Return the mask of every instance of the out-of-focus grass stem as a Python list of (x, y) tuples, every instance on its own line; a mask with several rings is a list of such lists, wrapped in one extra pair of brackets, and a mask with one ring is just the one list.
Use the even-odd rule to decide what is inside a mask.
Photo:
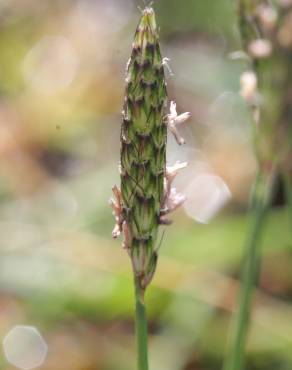
[[(272, 41), (268, 38), (271, 32), (275, 30), (277, 15), (274, 8), (259, 0), (238, 0), (238, 11), (239, 27), (243, 49), (249, 57), (248, 70), (241, 76), (242, 87), (241, 94), (250, 107), (253, 114), (253, 137), (254, 149), (258, 163), (258, 170), (251, 197), (249, 226), (247, 231), (244, 257), (242, 268), (238, 302), (231, 327), (228, 350), (224, 365), (224, 370), (243, 370), (245, 363), (245, 353), (248, 336), (248, 330), (252, 307), (252, 297), (259, 271), (261, 258), (260, 241), (273, 190), (273, 184), (276, 170), (278, 166), (276, 153), (270, 151), (274, 146), (273, 140), (278, 130), (277, 125), (281, 115), (281, 105), (279, 101), (279, 93), (274, 93), (274, 82), (270, 76), (274, 76), (271, 60), (277, 62), (278, 53), (274, 57)], [(269, 7), (270, 14), (274, 15), (273, 20), (265, 18), (263, 13), (264, 5)], [(266, 72), (268, 67), (270, 70), (268, 75)], [(265, 50), (260, 46), (265, 45)]]
[(262, 171), (258, 171), (253, 190), (251, 202), (251, 209), (250, 222), (246, 241), (240, 289), (238, 302), (238, 306), (231, 331), (230, 346), (224, 366), (224, 370), (242, 370), (244, 366), (245, 349), (247, 340), (248, 328), (250, 317), (253, 291), (258, 275), (260, 264), (260, 240), (264, 223), (271, 197), (272, 189), (273, 175), (267, 176)]
[[(290, 224), (292, 225), (292, 176), (290, 173), (284, 172), (282, 176), (284, 184), (285, 198), (287, 203), (288, 209), (288, 216), (290, 220)], [(291, 231), (292, 233), (292, 230)]]

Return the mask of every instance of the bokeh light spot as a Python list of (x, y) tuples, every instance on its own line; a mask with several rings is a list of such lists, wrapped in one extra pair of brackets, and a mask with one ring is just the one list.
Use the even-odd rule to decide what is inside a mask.
[(231, 193), (225, 182), (218, 176), (211, 174), (201, 174), (196, 176), (187, 188), (185, 192), (187, 199), (184, 205), (186, 213), (192, 218), (201, 223), (208, 223), (219, 211), (231, 198)]
[(24, 60), (23, 65), (23, 73), (28, 85), (39, 92), (46, 94), (54, 94), (68, 87), (72, 82), (76, 74), (79, 62), (78, 56), (70, 40), (62, 36), (57, 36), (55, 37), (44, 37), (29, 51)]
[(9, 363), (21, 369), (27, 370), (35, 368), (42, 365), (44, 362), (47, 354), (48, 348), (46, 343), (39, 332), (35, 327), (29, 326), (20, 325), (16, 325), (8, 332), (4, 338), (3, 343), (3, 347), (6, 358)]

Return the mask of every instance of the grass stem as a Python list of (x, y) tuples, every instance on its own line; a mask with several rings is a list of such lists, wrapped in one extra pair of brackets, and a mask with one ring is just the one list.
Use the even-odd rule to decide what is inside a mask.
[(262, 173), (258, 173), (254, 186), (251, 203), (251, 219), (245, 248), (245, 252), (238, 303), (238, 307), (231, 330), (230, 345), (224, 366), (224, 370), (242, 370), (244, 366), (245, 349), (247, 340), (248, 327), (250, 316), (252, 301), (253, 289), (258, 275), (260, 263), (260, 240), (271, 194), (271, 178), (266, 176)]
[(147, 329), (147, 323), (146, 310), (144, 302), (144, 292), (141, 288), (138, 279), (135, 279), (135, 288), (136, 310), (136, 330), (137, 352), (137, 370), (148, 370), (148, 350)]
[(292, 179), (291, 174), (287, 173), (283, 173), (283, 178), (285, 194), (286, 201), (288, 209), (288, 216), (290, 220), (290, 224), (292, 224)]

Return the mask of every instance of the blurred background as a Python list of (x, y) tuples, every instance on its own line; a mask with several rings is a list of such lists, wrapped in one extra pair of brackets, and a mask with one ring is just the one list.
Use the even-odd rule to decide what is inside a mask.
[[(144, 1), (122, 0), (0, 0), (0, 317), (0, 369), (87, 370), (127, 370), (135, 368), (132, 273), (129, 260), (119, 241), (112, 241), (111, 232), (114, 222), (108, 202), (112, 185), (120, 183), (118, 170), (120, 122), (124, 89), (125, 67), (131, 51), (131, 43)], [(171, 136), (168, 143), (168, 161), (170, 165), (179, 160), (189, 162), (189, 167), (181, 172), (177, 180), (177, 187), (189, 197), (184, 207), (174, 215), (174, 223), (161, 236), (162, 242), (157, 273), (147, 295), (149, 319), (151, 368), (159, 370), (218, 370), (221, 366), (226, 344), (227, 331), (236, 296), (245, 230), (249, 220), (247, 210), (250, 190), (257, 167), (252, 148), (250, 116), (239, 93), (239, 77), (245, 67), (244, 62), (231, 59), (230, 54), (240, 49), (236, 18), (235, 2), (228, 0), (160, 0), (153, 3), (161, 30), (162, 54), (170, 59), (169, 66), (172, 73), (166, 68), (169, 98), (176, 101), (180, 112), (191, 111), (192, 119), (180, 130), (187, 142), (184, 147), (178, 147)], [(273, 208), (269, 215), (262, 242), (263, 260), (259, 283), (257, 287), (248, 346), (248, 370), (287, 370), (292, 368), (292, 236), (281, 185), (278, 181)]]

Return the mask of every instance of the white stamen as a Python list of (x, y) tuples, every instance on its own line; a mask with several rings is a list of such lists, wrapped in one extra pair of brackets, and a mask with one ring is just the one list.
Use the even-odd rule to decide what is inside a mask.
[(178, 125), (179, 125), (186, 121), (186, 120), (190, 118), (191, 114), (190, 112), (186, 112), (182, 114), (181, 114), (178, 116), (177, 117), (175, 121), (177, 126)]
[(167, 166), (166, 169), (166, 173), (167, 177), (170, 176), (176, 176), (176, 175), (178, 172), (180, 170), (187, 167), (188, 163), (186, 162), (177, 162), (172, 166)]
[(122, 215), (121, 197), (121, 193), (117, 186), (115, 185), (112, 189), (115, 198), (111, 198), (109, 201), (110, 204), (113, 209), (113, 214), (115, 218), (116, 223), (112, 232), (113, 239), (114, 238), (116, 238), (120, 236), (122, 229), (122, 222), (123, 224)]
[(176, 126), (180, 125), (187, 120), (191, 116), (190, 112), (186, 112), (179, 115), (177, 113), (176, 107), (176, 103), (173, 101), (171, 101), (170, 106), (170, 114), (168, 114), (167, 119), (167, 124), (170, 130), (173, 134), (178, 144), (180, 145), (185, 143), (185, 140), (180, 135), (177, 130)]
[(171, 101), (170, 106), (170, 115), (171, 117), (169, 118), (175, 119), (177, 117), (176, 104), (174, 101)]
[(170, 62), (170, 59), (166, 57), (165, 56), (162, 60), (162, 64), (165, 68), (166, 67), (167, 70), (170, 76), (174, 76), (174, 74), (171, 69), (168, 62)]
[(171, 189), (171, 185), (179, 171), (180, 170), (187, 167), (187, 162), (181, 162), (183, 163), (177, 162), (172, 166), (168, 166), (166, 167), (165, 184), (165, 190), (166, 194), (169, 193), (170, 189)]

